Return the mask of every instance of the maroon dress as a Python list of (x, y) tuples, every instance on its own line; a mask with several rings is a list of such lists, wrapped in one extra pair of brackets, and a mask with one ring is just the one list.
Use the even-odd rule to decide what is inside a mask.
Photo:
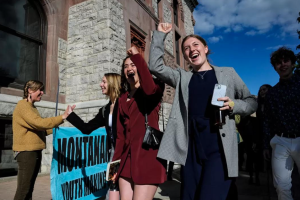
[(142, 143), (145, 133), (145, 113), (148, 113), (148, 123), (150, 126), (159, 130), (158, 121), (159, 121), (159, 117), (158, 113), (160, 108), (160, 102), (163, 95), (164, 83), (155, 83), (149, 71), (146, 63), (140, 54), (136, 54), (130, 58), (137, 68), (140, 82), (140, 86), (129, 102), (127, 99), (129, 93), (127, 92), (119, 97), (119, 106), (117, 126), (117, 134), (116, 147), (113, 160), (121, 159), (120, 167), (117, 175), (126, 178), (131, 178), (135, 184), (158, 184), (163, 183), (166, 179), (166, 161), (157, 158), (158, 149), (149, 149), (142, 147)]

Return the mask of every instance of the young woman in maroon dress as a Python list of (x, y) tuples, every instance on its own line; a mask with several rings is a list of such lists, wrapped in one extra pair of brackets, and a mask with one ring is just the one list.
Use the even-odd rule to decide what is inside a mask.
[(117, 127), (117, 137), (115, 153), (113, 160), (121, 159), (120, 167), (118, 173), (117, 178), (119, 178), (120, 195), (122, 200), (152, 200), (159, 184), (166, 180), (166, 161), (156, 158), (158, 149), (146, 148), (142, 148), (142, 143), (145, 133), (145, 113), (147, 113), (149, 126), (158, 129), (160, 102), (163, 96), (164, 84), (155, 82), (152, 77), (149, 71), (146, 62), (134, 46), (127, 51), (129, 56), (123, 62), (121, 74), (123, 86), (126, 92), (119, 97), (119, 107)]

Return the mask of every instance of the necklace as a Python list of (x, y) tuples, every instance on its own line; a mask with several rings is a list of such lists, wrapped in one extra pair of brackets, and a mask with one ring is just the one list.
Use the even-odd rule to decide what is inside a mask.
[(205, 71), (203, 74), (198, 73), (201, 77), (201, 79), (204, 79), (204, 75), (210, 70)]

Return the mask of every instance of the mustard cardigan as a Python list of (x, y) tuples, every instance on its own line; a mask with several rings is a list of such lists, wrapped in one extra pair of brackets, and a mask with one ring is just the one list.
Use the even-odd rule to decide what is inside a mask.
[(13, 151), (30, 151), (41, 150), (46, 148), (46, 135), (52, 134), (52, 128), (56, 127), (63, 122), (62, 116), (53, 117), (47, 118), (42, 118), (39, 113), (37, 109), (31, 102), (27, 102), (27, 100), (23, 99), (18, 102), (13, 113)]

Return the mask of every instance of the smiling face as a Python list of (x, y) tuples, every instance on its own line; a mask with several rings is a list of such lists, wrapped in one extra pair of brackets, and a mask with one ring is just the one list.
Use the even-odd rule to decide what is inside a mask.
[(137, 71), (137, 69), (135, 65), (131, 60), (130, 58), (127, 58), (124, 63), (124, 74), (126, 79), (130, 86), (131, 87), (132, 87), (138, 83), (139, 81), (139, 77)]
[(262, 86), (259, 91), (259, 94), (261, 98), (265, 98), (266, 95), (268, 91), (268, 87), (266, 86)]
[(208, 46), (204, 45), (201, 41), (196, 38), (192, 37), (189, 37), (183, 44), (183, 49), (184, 57), (194, 69), (196, 68), (200, 68), (203, 64), (207, 63), (207, 58), (206, 54), (208, 53)]
[(275, 63), (274, 67), (276, 71), (279, 75), (281, 79), (286, 79), (290, 78), (293, 74), (294, 65), (292, 63), (290, 59), (283, 59), (279, 60), (279, 61)]
[(107, 80), (105, 76), (104, 75), (100, 84), (100, 87), (102, 91), (102, 94), (107, 95), (108, 91), (108, 85)]

